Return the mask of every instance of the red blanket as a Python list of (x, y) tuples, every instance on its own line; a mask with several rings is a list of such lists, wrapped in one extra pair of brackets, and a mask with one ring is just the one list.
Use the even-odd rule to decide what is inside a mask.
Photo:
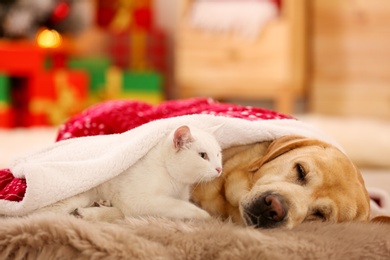
[[(92, 107), (77, 115), (60, 127), (57, 138), (58, 141), (76, 137), (98, 135), (104, 135), (124, 132), (151, 121), (161, 119), (179, 116), (197, 114), (209, 114), (228, 117), (241, 118), (253, 121), (256, 120), (279, 119), (294, 119), (290, 116), (286, 115), (267, 109), (217, 102), (211, 99), (203, 99), (190, 99), (184, 100), (168, 101), (156, 106), (137, 101), (109, 101)], [(26, 188), (26, 183), (24, 179), (15, 178), (9, 169), (0, 170), (0, 199), (12, 201), (21, 201), (24, 196)]]

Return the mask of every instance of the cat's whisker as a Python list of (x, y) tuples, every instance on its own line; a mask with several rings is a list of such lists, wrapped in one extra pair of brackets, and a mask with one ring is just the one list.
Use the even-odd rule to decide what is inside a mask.
[(202, 176), (197, 183), (197, 185), (201, 185), (206, 182), (210, 181), (211, 180), (206, 177), (207, 176)]
[(202, 189), (202, 182), (196, 182), (193, 186), (191, 193), (192, 195), (192, 191), (199, 187), (199, 185)]
[[(204, 180), (207, 178), (204, 176), (200, 178), (199, 181), (196, 182), (193, 186), (192, 190), (194, 190), (199, 187), (202, 189), (204, 189), (205, 185), (206, 187), (205, 183), (207, 183), (211, 180)], [(192, 192), (191, 193), (192, 195)]]

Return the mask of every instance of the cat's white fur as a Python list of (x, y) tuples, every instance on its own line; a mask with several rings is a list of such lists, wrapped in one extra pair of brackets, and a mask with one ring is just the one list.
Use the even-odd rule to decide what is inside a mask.
[[(142, 158), (135, 164), (118, 176), (92, 189), (80, 194), (40, 209), (36, 212), (53, 211), (63, 213), (71, 213), (87, 219), (109, 221), (126, 216), (143, 216), (148, 215), (175, 218), (206, 218), (210, 215), (204, 210), (196, 206), (189, 201), (190, 195), (190, 186), (198, 182), (207, 181), (219, 176), (222, 170), (222, 159), (221, 148), (212, 134), (192, 126), (182, 126), (177, 128), (165, 137)], [(105, 202), (96, 204), (100, 207), (91, 207), (95, 202), (105, 200)], [(111, 205), (106, 205), (108, 200)]]

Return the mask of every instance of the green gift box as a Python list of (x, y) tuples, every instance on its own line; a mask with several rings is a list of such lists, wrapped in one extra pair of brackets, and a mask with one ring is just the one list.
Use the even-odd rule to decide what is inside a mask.
[(89, 74), (90, 80), (90, 84), (89, 89), (91, 94), (99, 93), (104, 90), (106, 83), (106, 74), (107, 69), (111, 67), (112, 63), (110, 59), (106, 57), (90, 57), (86, 58), (73, 58), (69, 59), (68, 63), (68, 67), (74, 69), (80, 69), (85, 70)]
[(154, 104), (157, 104), (163, 101), (164, 99), (162, 84), (162, 77), (159, 73), (153, 72), (123, 72), (122, 92), (121, 96), (125, 98), (135, 99), (140, 100)]
[(107, 71), (106, 75), (107, 83), (106, 90), (105, 92), (108, 99), (129, 99), (142, 101), (147, 102), (153, 104), (158, 104), (164, 100), (164, 96), (162, 84), (162, 76), (158, 73), (150, 71), (146, 72), (138, 72), (124, 71), (117, 68), (113, 67)]
[(126, 92), (130, 92), (134, 91), (137, 92), (156, 93), (160, 93), (162, 90), (162, 79), (160, 74), (153, 72), (126, 72), (124, 73), (123, 74), (123, 91)]
[(9, 103), (10, 101), (10, 83), (9, 79), (6, 75), (2, 74), (0, 74), (0, 103)]

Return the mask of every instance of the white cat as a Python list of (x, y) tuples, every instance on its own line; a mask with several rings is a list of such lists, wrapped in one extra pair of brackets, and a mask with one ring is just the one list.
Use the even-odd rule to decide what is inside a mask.
[(222, 167), (221, 148), (213, 135), (205, 131), (194, 127), (180, 126), (165, 137), (142, 158), (135, 164), (118, 176), (92, 189), (80, 194), (40, 209), (35, 212), (45, 212), (49, 211), (73, 214), (86, 219), (95, 220), (111, 221), (124, 216), (142, 216), (149, 215), (173, 218), (206, 218), (210, 215), (204, 210), (189, 202), (191, 185), (204, 181), (208, 181), (221, 175)]

